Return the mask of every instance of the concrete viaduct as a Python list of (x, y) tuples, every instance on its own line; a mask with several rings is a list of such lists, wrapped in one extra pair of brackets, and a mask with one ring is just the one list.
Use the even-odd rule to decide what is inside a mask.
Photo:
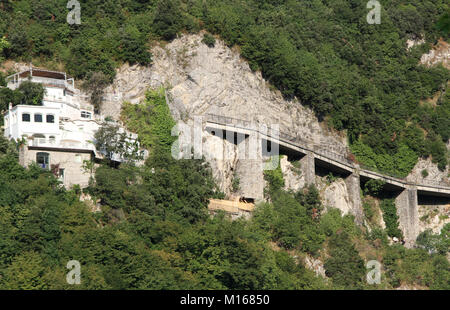
[[(402, 179), (366, 169), (347, 158), (347, 150), (333, 145), (318, 145), (304, 139), (279, 132), (260, 130), (248, 121), (211, 114), (207, 114), (202, 116), (206, 131), (215, 134), (219, 131), (236, 134), (245, 139), (258, 137), (258, 142), (279, 146), (279, 154), (290, 154), (300, 158), (302, 171), (307, 185), (315, 183), (316, 168), (320, 168), (335, 172), (343, 176), (347, 187), (353, 214), (358, 224), (363, 224), (363, 211), (360, 191), (361, 183), (372, 179), (383, 180), (385, 184), (383, 190), (393, 193), (396, 203), (400, 229), (402, 229), (406, 246), (412, 247), (419, 233), (418, 199), (419, 195), (450, 198), (450, 184), (431, 181), (421, 184), (412, 183)], [(251, 193), (245, 193), (248, 198), (258, 199), (255, 194)], [(256, 167), (250, 167), (252, 173), (258, 173)]]

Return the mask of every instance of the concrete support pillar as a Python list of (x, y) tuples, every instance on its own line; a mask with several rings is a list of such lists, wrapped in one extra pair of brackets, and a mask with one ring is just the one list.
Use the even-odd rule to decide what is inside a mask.
[(314, 154), (311, 152), (307, 152), (307, 154), (300, 160), (301, 166), (302, 171), (305, 177), (305, 185), (308, 186), (312, 184), (315, 184), (315, 169)]
[(236, 164), (236, 173), (239, 178), (239, 182), (240, 188), (239, 193), (242, 197), (254, 199), (256, 203), (264, 200), (264, 173), (263, 175), (264, 164), (261, 152), (261, 139), (255, 135), (250, 135), (242, 142), (243, 144), (239, 146), (239, 158)]
[(360, 191), (360, 178), (359, 173), (356, 171), (351, 174), (344, 180), (347, 188), (348, 195), (350, 200), (351, 212), (355, 217), (355, 221), (358, 225), (362, 225), (364, 221), (364, 215)]
[(403, 190), (397, 197), (395, 201), (396, 204), (397, 214), (399, 217), (399, 227), (402, 231), (404, 236), (405, 246), (408, 247), (413, 247), (415, 243), (417, 237), (419, 233), (419, 223), (418, 206), (418, 202), (417, 189), (411, 186)]

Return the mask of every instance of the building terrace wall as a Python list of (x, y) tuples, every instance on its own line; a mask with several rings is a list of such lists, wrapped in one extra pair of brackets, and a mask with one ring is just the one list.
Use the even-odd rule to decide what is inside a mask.
[(27, 166), (36, 161), (36, 156), (38, 152), (44, 152), (49, 154), (50, 160), (49, 162), (50, 166), (55, 165), (59, 165), (59, 169), (64, 169), (64, 178), (63, 183), (66, 188), (71, 188), (74, 184), (79, 184), (81, 188), (87, 187), (91, 176), (90, 172), (85, 172), (83, 168), (83, 163), (85, 160), (90, 161), (92, 158), (92, 153), (71, 151), (67, 149), (55, 150), (50, 150), (47, 148), (36, 148), (24, 146), (20, 149), (19, 156), (20, 165)]

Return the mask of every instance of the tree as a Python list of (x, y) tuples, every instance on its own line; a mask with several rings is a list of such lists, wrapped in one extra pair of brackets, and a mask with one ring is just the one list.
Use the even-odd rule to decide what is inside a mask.
[(103, 98), (104, 90), (110, 82), (110, 79), (102, 72), (91, 72), (87, 80), (83, 83), (82, 87), (90, 93), (90, 99), (91, 103), (94, 107), (98, 114)]
[(448, 35), (450, 32), (450, 9), (443, 15), (442, 15), (438, 21), (437, 26), (437, 28), (445, 34)]
[(9, 108), (9, 103), (12, 103), (13, 106), (17, 105), (23, 102), (24, 94), (18, 90), (14, 90), (14, 91), (6, 87), (2, 88), (0, 88), (0, 111), (5, 111)]
[(133, 26), (128, 25), (120, 30), (120, 35), (119, 56), (122, 61), (127, 62), (131, 64), (137, 64), (146, 65), (150, 63), (152, 55), (148, 50), (146, 39), (146, 36), (140, 33), (138, 29)]
[(444, 255), (450, 251), (450, 224), (446, 224), (441, 230), (440, 234), (433, 234), (432, 230), (429, 229), (422, 232), (418, 235), (416, 242), (418, 246), (426, 250), (430, 253), (438, 253)]
[(324, 266), (326, 270), (326, 275), (332, 278), (335, 284), (340, 287), (348, 289), (354, 289), (361, 288), (363, 278), (365, 274), (365, 269), (364, 262), (358, 253), (351, 241), (348, 234), (344, 231), (339, 231), (331, 237), (329, 243), (329, 253), (331, 257), (327, 259)]
[(21, 99), (21, 104), (34, 105), (42, 105), (42, 102), (46, 91), (42, 84), (38, 83), (34, 83), (30, 81), (23, 81), (18, 88), (18, 90), (24, 95)]
[(165, 40), (170, 40), (174, 39), (176, 35), (181, 29), (183, 25), (183, 18), (182, 13), (180, 9), (180, 0), (159, 0), (155, 13), (153, 25), (154, 32), (160, 36)]
[(143, 153), (139, 149), (139, 143), (113, 122), (104, 122), (98, 131), (94, 135), (95, 142), (94, 142), (96, 149), (108, 159), (111, 163), (115, 160), (132, 162), (143, 158)]
[(371, 195), (377, 197), (381, 192), (386, 182), (382, 180), (372, 179), (371, 179), (364, 184), (364, 194), (367, 195)]
[(24, 252), (23, 254), (16, 256), (6, 270), (4, 276), (0, 281), (1, 286), (5, 289), (25, 290), (36, 289), (44, 289), (48, 288), (49, 283), (46, 283), (43, 278), (46, 270), (44, 268), (42, 259), (38, 253), (34, 252)]
[[(7, 38), (3, 37), (1, 38), (0, 39), (0, 63), (2, 63), (4, 58), (3, 57), (4, 53), (3, 55), (4, 50), (10, 47), (12, 45), (5, 39)], [(2, 86), (2, 83), (0, 83), (0, 86)]]

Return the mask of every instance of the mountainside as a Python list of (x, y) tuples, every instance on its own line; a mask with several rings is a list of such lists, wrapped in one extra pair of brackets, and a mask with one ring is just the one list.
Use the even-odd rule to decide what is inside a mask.
[[(268, 125), (279, 125), (279, 131), (294, 135), (300, 135), (305, 139), (345, 153), (346, 139), (343, 135), (331, 130), (324, 124), (320, 124), (312, 111), (304, 107), (296, 100), (286, 101), (278, 91), (272, 89), (259, 73), (252, 72), (245, 61), (241, 59), (239, 54), (231, 50), (218, 40), (215, 47), (211, 48), (202, 43), (202, 35), (187, 35), (175, 40), (162, 48), (158, 46), (152, 50), (153, 64), (150, 68), (137, 66), (131, 67), (125, 65), (118, 70), (117, 77), (111, 86), (106, 89), (105, 96), (106, 100), (102, 105), (102, 114), (118, 119), (122, 100), (136, 103), (143, 98), (148, 87), (155, 88), (166, 86), (172, 114), (176, 120), (181, 120), (192, 126), (194, 115), (216, 114)], [(204, 155), (211, 159), (211, 163), (218, 181), (222, 184), (222, 190), (230, 194), (232, 170), (236, 170), (237, 149), (229, 142), (210, 136), (205, 140)], [(217, 162), (215, 158), (220, 158), (208, 144), (215, 141), (224, 145), (226, 153), (222, 155), (225, 160)], [(119, 98), (115, 101), (109, 98)]]
[[(5, 76), (30, 65), (64, 71), (75, 78), (82, 106), (88, 107), (101, 129), (94, 136), (96, 151), (108, 149), (109, 154), (139, 151), (136, 144), (131, 145), (113, 129), (118, 124), (137, 134), (140, 146), (148, 151), (146, 161), (131, 156), (120, 163), (107, 156), (83, 161), (83, 169), (92, 175), (87, 186), (62, 187), (57, 173), (32, 164), (25, 168), (19, 164), (20, 148), (29, 147), (22, 141), (9, 141), (0, 134), (0, 289), (146, 289), (175, 290), (440, 289), (450, 289), (450, 207), (446, 188), (418, 189), (417, 184), (432, 182), (449, 185), (450, 116), (448, 28), (448, 4), (445, 0), (381, 1), (381, 24), (368, 24), (366, 2), (351, 0), (326, 1), (228, 0), (81, 1), (81, 24), (67, 23), (67, 0), (9, 0), (0, 2), (0, 112), (8, 111), (10, 105), (41, 104), (30, 95), (32, 86), (14, 91), (6, 87)], [(217, 132), (223, 129), (201, 127), (202, 159), (174, 158), (175, 145), (182, 155), (189, 154), (197, 116), (219, 115), (259, 124), (278, 125), (281, 133), (298, 137), (339, 155), (351, 168), (310, 150), (296, 151), (285, 145), (281, 156), (274, 156), (258, 142), (256, 158), (243, 160), (239, 142), (223, 140)], [(253, 214), (241, 218), (208, 209), (210, 199), (252, 202)], [(80, 261), (82, 284), (72, 285), (66, 278), (68, 260)], [(370, 263), (380, 264), (380, 279), (374, 283), (369, 282)], [(364, 169), (384, 174), (381, 178), (361, 174)], [(279, 164), (272, 170), (261, 169), (268, 161)], [(397, 179), (387, 183), (385, 175), (396, 175)]]
[[(448, 37), (446, 20), (448, 5), (444, 0), (428, 1), (381, 1), (381, 24), (371, 24), (366, 21), (369, 11), (364, 3), (356, 1), (262, 1), (165, 0), (148, 2), (118, 1), (113, 3), (91, 0), (83, 2), (81, 24), (68, 24), (66, 3), (62, 0), (52, 2), (37, 0), (31, 1), (6, 1), (1, 7), (0, 32), (4, 37), (1, 44), (2, 58), (31, 60), (46, 67), (64, 68), (77, 79), (91, 79), (94, 72), (102, 72), (105, 84), (113, 81), (118, 67), (124, 63), (149, 65), (153, 58), (147, 47), (157, 45), (159, 40), (171, 41), (182, 32), (197, 33), (202, 29), (218, 35), (230, 46), (236, 46), (254, 71), (260, 70), (263, 77), (287, 98), (297, 97), (302, 104), (313, 109), (316, 115), (338, 130), (346, 130), (352, 150), (358, 159), (371, 168), (405, 177), (413, 169), (418, 157), (429, 157), (443, 171), (448, 163), (445, 144), (450, 137), (449, 95), (445, 92), (449, 71), (440, 66), (430, 68), (418, 65), (420, 59), (441, 37), (445, 41)], [(438, 98), (434, 105), (421, 104), (431, 98)], [(214, 45), (214, 39), (210, 38), (207, 44)], [(23, 29), (23, 35), (17, 29)]]
[[(286, 100), (264, 80), (259, 72), (252, 72), (246, 61), (241, 58), (238, 52), (230, 49), (220, 40), (216, 40), (215, 47), (209, 47), (201, 42), (203, 35), (184, 35), (163, 47), (156, 46), (152, 49), (153, 63), (151, 67), (133, 66), (125, 65), (118, 69), (117, 76), (112, 85), (105, 90), (105, 101), (102, 105), (102, 114), (118, 119), (122, 100), (137, 103), (143, 98), (148, 87), (155, 88), (166, 86), (172, 114), (176, 120), (182, 120), (191, 125), (195, 115), (215, 114), (268, 124), (279, 124), (280, 131), (293, 135), (299, 135), (303, 138), (329, 148), (345, 155), (347, 143), (345, 134), (331, 129), (323, 122), (319, 122), (312, 111), (296, 100)], [(444, 181), (448, 179), (448, 166), (443, 172), (429, 159), (420, 159), (407, 179), (416, 182), (424, 180)], [(237, 157), (236, 151), (228, 142), (224, 141), (226, 153), (224, 157), (230, 159), (228, 163), (217, 163), (211, 162), (218, 180), (222, 185), (222, 190), (229, 193), (232, 175), (231, 171)], [(428, 176), (424, 178), (422, 170), (428, 170)], [(213, 147), (206, 147), (205, 152), (212, 152)], [(218, 138), (209, 137), (205, 143)]]

